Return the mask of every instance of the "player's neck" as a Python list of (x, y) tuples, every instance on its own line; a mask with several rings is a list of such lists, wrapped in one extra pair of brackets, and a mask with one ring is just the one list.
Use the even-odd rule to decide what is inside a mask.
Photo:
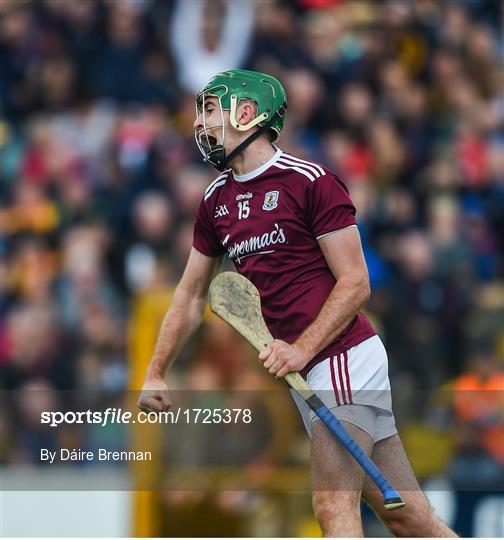
[(259, 138), (243, 150), (230, 164), (230, 166), (236, 175), (244, 175), (254, 171), (269, 161), (275, 155), (276, 151), (270, 142), (263, 138)]

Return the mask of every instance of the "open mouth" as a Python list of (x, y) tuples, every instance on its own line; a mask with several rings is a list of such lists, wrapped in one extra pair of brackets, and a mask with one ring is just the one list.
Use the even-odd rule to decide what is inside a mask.
[(197, 135), (197, 139), (199, 144), (203, 147), (209, 149), (210, 149), (218, 145), (218, 142), (216, 137), (210, 134), (207, 130), (203, 129), (203, 130), (199, 131)]

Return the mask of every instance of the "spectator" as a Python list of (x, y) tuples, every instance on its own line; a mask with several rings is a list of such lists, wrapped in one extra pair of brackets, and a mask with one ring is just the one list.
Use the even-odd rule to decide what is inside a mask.
[(174, 53), (178, 69), (179, 79), (184, 89), (194, 94), (199, 91), (214, 74), (227, 69), (242, 67), (247, 55), (254, 24), (254, 9), (251, 1), (233, 2), (198, 0), (190, 3), (179, 0), (176, 5), (169, 39), (169, 43)]
[(486, 344), (479, 344), (471, 356), (467, 370), (453, 380), (451, 386), (453, 394), (453, 413), (455, 417), (455, 428), (456, 456), (451, 468), (451, 477), (458, 488), (469, 488), (499, 486), (504, 479), (504, 420), (502, 406), (502, 393), (504, 389), (504, 374), (495, 357), (495, 351)]

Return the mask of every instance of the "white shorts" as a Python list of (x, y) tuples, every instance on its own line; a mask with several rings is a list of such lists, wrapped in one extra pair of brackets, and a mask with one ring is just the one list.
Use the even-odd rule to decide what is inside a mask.
[[(397, 433), (392, 407), (387, 355), (383, 344), (378, 336), (373, 336), (343, 353), (327, 358), (315, 366), (308, 372), (306, 379), (311, 388), (315, 391), (329, 409), (341, 420), (352, 423), (365, 431), (377, 442)], [(291, 388), (291, 393), (302, 416), (305, 427), (311, 437), (311, 423), (319, 419), (301, 397)]]

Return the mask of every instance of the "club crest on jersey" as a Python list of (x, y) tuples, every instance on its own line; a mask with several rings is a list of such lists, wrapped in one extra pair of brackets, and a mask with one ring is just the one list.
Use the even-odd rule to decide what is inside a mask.
[(279, 195), (279, 191), (270, 191), (265, 194), (265, 196), (262, 208), (264, 209), (262, 210), (270, 211), (276, 208), (277, 208), (278, 204)]

